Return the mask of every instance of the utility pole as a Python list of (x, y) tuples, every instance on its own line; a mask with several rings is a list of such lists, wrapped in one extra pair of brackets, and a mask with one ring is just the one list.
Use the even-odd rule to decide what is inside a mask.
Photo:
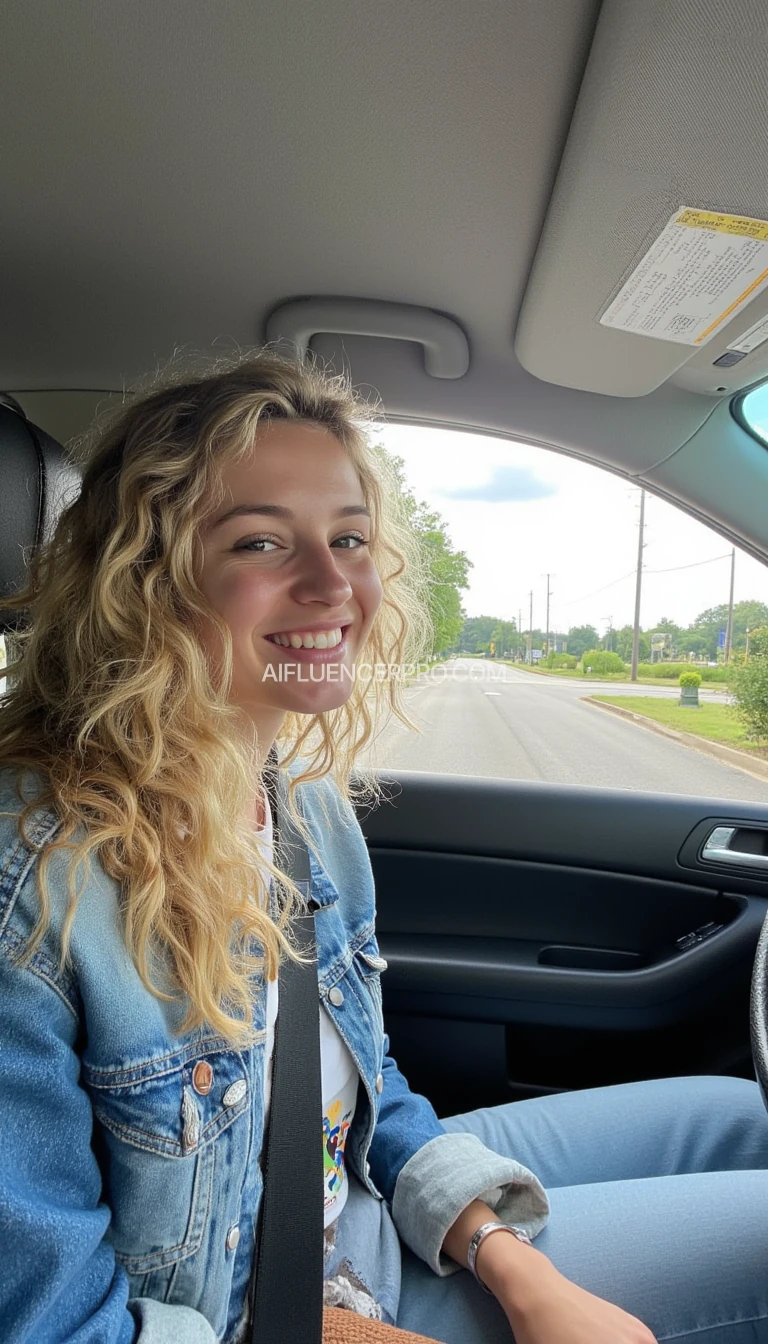
[(522, 635), (522, 609), (518, 609), (518, 624), (517, 631), (518, 635), (517, 646), (518, 651), (517, 658), (521, 659), (521, 652), (520, 654)]
[(645, 490), (642, 488), (641, 492), (636, 589), (631, 669), (631, 681), (637, 681), (638, 666), (642, 580), (644, 540)]
[(613, 632), (612, 615), (610, 615), (601, 617), (602, 620), (606, 620), (608, 623), (608, 629), (605, 638), (607, 641), (608, 647), (608, 651), (613, 651)]
[(736, 548), (732, 548), (731, 565), (730, 591), (728, 621), (727, 626), (725, 648), (725, 663), (730, 663), (732, 644), (733, 632), (734, 591), (735, 585), (735, 568)]
[(551, 573), (547, 573), (546, 577), (547, 581), (546, 614), (546, 645), (547, 655), (549, 655), (550, 649), (550, 600), (552, 593), (550, 586)]
[(528, 651), (528, 665), (532, 665), (532, 631), (533, 609), (533, 590), (531, 590), (529, 594), (529, 600), (530, 604), (529, 611)]

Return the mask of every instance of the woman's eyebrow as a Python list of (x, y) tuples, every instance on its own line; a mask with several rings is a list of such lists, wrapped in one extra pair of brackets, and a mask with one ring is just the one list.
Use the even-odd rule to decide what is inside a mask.
[[(248, 514), (257, 514), (292, 521), (295, 516), (293, 511), (283, 506), (270, 504), (239, 504), (230, 509), (220, 517), (210, 524), (210, 531), (219, 526), (233, 517)], [(370, 510), (363, 504), (351, 504), (340, 508), (335, 512), (334, 517), (358, 516), (362, 515), (371, 518)]]

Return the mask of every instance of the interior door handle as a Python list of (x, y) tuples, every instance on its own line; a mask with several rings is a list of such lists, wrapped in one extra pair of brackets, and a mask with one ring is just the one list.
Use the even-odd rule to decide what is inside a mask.
[(713, 829), (706, 841), (701, 852), (701, 859), (709, 862), (731, 866), (755, 869), (768, 876), (768, 854), (762, 854), (733, 850), (728, 847), (738, 827), (719, 826)]

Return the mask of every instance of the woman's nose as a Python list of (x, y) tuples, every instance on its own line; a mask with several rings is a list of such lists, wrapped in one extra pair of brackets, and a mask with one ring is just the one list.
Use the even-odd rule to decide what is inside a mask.
[(340, 606), (352, 596), (353, 590), (349, 580), (337, 561), (335, 553), (326, 548), (306, 552), (295, 578), (294, 595), (299, 602), (309, 602), (318, 601), (330, 606)]

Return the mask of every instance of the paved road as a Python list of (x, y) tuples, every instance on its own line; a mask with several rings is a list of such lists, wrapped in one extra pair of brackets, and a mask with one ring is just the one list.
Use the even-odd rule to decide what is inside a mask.
[[(534, 781), (627, 788), (768, 803), (768, 782), (582, 702), (590, 694), (634, 694), (676, 698), (674, 687), (636, 687), (544, 677), (513, 668), (495, 669), (495, 680), (472, 680), (480, 675), (477, 662), (459, 659), (446, 667), (444, 680), (424, 677), (407, 691), (408, 710), (424, 731), (418, 735), (394, 723), (382, 737), (371, 760), (376, 766)], [(706, 691), (703, 698), (724, 701), (722, 692)]]

